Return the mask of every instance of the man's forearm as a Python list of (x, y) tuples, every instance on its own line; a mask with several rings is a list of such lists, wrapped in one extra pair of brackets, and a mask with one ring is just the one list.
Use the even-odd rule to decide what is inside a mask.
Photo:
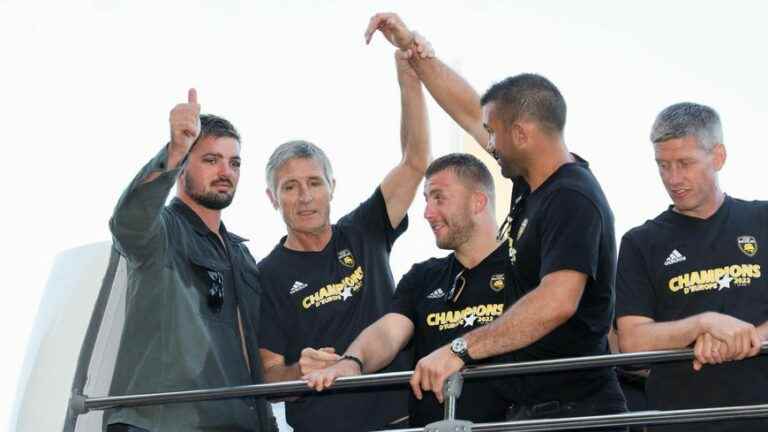
[(155, 253), (161, 253), (162, 243), (161, 214), (168, 196), (175, 183), (179, 169), (167, 169), (168, 147), (166, 146), (148, 163), (143, 167), (130, 184), (119, 199), (109, 223), (110, 229), (121, 252), (133, 259), (143, 259)]
[(514, 304), (501, 316), (489, 324), (472, 331), (464, 336), (467, 341), (470, 356), (475, 359), (482, 359), (506, 353), (526, 347), (540, 339), (568, 320), (575, 312), (575, 308), (563, 307), (562, 297), (554, 295), (559, 287), (545, 286), (540, 286), (527, 294)]
[(488, 135), (482, 124), (482, 114), (479, 94), (470, 86), (467, 81), (440, 60), (434, 57), (430, 58), (422, 58), (415, 56), (411, 60), (411, 64), (417, 72), (419, 77), (438, 104), (465, 130), (486, 150), (488, 143)]
[(400, 84), (401, 92), (401, 144), (404, 163), (415, 170), (423, 174), (427, 167), (431, 158), (429, 140), (429, 127), (425, 96), (421, 84), (418, 80), (401, 80)]
[(298, 362), (291, 365), (275, 365), (265, 369), (264, 372), (264, 381), (267, 383), (287, 381), (301, 380), (301, 374)]
[(701, 315), (695, 315), (680, 320), (663, 322), (651, 321), (630, 326), (619, 325), (619, 344), (622, 352), (637, 352), (684, 348), (691, 346), (699, 335), (704, 332), (701, 322)]
[(345, 354), (356, 356), (363, 362), (364, 368), (363, 373), (374, 373), (389, 365), (395, 357), (403, 348), (413, 335), (413, 325), (405, 317), (394, 314), (387, 314), (364, 330), (350, 345)]

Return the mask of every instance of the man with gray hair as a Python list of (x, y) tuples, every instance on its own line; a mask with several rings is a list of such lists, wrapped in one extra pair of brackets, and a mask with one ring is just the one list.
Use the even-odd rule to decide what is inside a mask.
[[(360, 362), (353, 356), (340, 357), (336, 352), (344, 352), (358, 333), (389, 311), (394, 284), (389, 264), (389, 255), (394, 242), (407, 229), (407, 213), (430, 159), (426, 106), (420, 82), (406, 60), (416, 51), (418, 43), (415, 39), (410, 47), (396, 53), (396, 62), (403, 107), (401, 127), (402, 160), (384, 179), (369, 198), (334, 224), (330, 223), (330, 202), (336, 185), (329, 160), (321, 149), (307, 141), (292, 141), (279, 146), (270, 157), (266, 171), (268, 186), (267, 194), (275, 209), (280, 211), (288, 232), (259, 265), (261, 286), (264, 290), (259, 343), (267, 381), (297, 380), (308, 373), (335, 363)], [(407, 414), (407, 399), (405, 391), (379, 388), (328, 395), (313, 395), (286, 403), (287, 420), (295, 431), (356, 431), (380, 429)], [(385, 370), (404, 369), (408, 363), (405, 355), (399, 355)]]
[[(727, 159), (719, 116), (711, 107), (686, 102), (672, 105), (659, 114), (652, 128), (651, 135), (660, 176), (673, 204), (657, 217), (626, 233), (621, 241), (617, 277), (617, 323), (620, 348), (625, 352), (661, 350), (693, 346), (695, 351), (693, 366), (681, 362), (653, 365), (646, 387), (649, 402), (654, 409), (682, 409), (755, 404), (768, 402), (765, 391), (768, 384), (768, 357), (755, 357), (768, 334), (768, 283), (763, 275), (768, 255), (759, 251), (759, 244), (768, 240), (768, 202), (735, 199), (723, 193), (718, 182), (718, 174)], [(653, 430), (730, 431), (766, 431), (768, 420), (744, 420), (708, 424), (678, 425)]]

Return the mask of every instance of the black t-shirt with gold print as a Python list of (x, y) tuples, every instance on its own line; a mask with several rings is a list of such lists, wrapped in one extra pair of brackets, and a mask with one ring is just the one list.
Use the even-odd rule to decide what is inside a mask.
[[(723, 313), (756, 325), (768, 322), (768, 281), (766, 273), (768, 256), (763, 248), (768, 246), (768, 202), (738, 200), (727, 196), (718, 211), (707, 219), (692, 218), (675, 212), (670, 208), (651, 221), (631, 230), (623, 237), (620, 250), (617, 278), (617, 317), (633, 315), (651, 318), (657, 322), (674, 321), (708, 311)], [(705, 365), (701, 371), (695, 373), (690, 361), (653, 365), (647, 385), (649, 403), (656, 409), (683, 409), (768, 403), (765, 390), (768, 385), (768, 357), (762, 356), (745, 360), (717, 365)], [(768, 431), (768, 420), (754, 420), (747, 422), (715, 422), (707, 424), (676, 425), (670, 428), (653, 430), (740, 431)]]
[[(284, 248), (284, 237), (270, 254), (259, 263), (260, 280), (264, 293), (261, 311), (259, 342), (261, 347), (284, 356), (287, 365), (299, 360), (302, 348), (334, 347), (337, 353), (343, 353), (362, 330), (389, 311), (394, 285), (389, 263), (389, 255), (394, 242), (407, 228), (407, 216), (395, 230), (391, 225), (381, 191), (377, 188), (372, 196), (332, 226), (332, 238), (325, 248), (318, 252), (301, 252)], [(295, 402), (286, 402), (287, 422), (298, 432), (313, 431), (356, 431), (377, 429), (406, 414), (406, 390), (389, 387), (384, 389), (347, 390), (307, 396)], [(385, 371), (404, 370), (409, 360), (402, 353)]]
[[(445, 258), (434, 258), (417, 264), (400, 280), (393, 299), (392, 312), (406, 316), (414, 323), (413, 350), (417, 360), (429, 354), (436, 349), (449, 343), (454, 339), (501, 316), (504, 310), (507, 285), (505, 271), (508, 252), (508, 244), (504, 243), (472, 269), (465, 269), (452, 253)], [(465, 381), (460, 402), (457, 406), (457, 417), (475, 422), (503, 421), (509, 403), (497, 389), (496, 383), (510, 380), (498, 377), (490, 379), (475, 379)], [(421, 426), (443, 418), (443, 406), (437, 402), (432, 392), (425, 392), (421, 402), (411, 396), (411, 426)], [(501, 363), (501, 358), (489, 358), (481, 363)]]

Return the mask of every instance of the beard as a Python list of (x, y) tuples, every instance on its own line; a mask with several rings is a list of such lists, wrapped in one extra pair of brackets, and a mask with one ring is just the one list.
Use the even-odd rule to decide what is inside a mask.
[(522, 170), (516, 164), (506, 160), (501, 157), (500, 153), (495, 149), (492, 153), (493, 158), (496, 160), (500, 167), (502, 176), (508, 179), (513, 179), (522, 175)]
[(221, 210), (229, 206), (233, 200), (235, 191), (234, 186), (231, 193), (221, 193), (210, 190), (206, 191), (198, 185), (194, 178), (186, 171), (185, 176), (184, 189), (186, 194), (189, 195), (192, 200), (204, 207), (213, 210)]
[(475, 222), (470, 218), (469, 210), (464, 214), (445, 221), (448, 222), (449, 230), (447, 234), (441, 239), (436, 239), (436, 241), (438, 248), (448, 250), (456, 250), (470, 239), (475, 227)]

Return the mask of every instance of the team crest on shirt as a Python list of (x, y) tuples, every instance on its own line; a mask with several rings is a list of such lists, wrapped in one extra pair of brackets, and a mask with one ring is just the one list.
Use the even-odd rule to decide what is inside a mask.
[(523, 220), (519, 228), (516, 236), (516, 240), (519, 240), (527, 227), (528, 223), (528, 219), (527, 218)]
[(758, 245), (754, 236), (740, 236), (737, 240), (739, 249), (745, 254), (750, 257), (754, 257), (758, 250)]
[(495, 274), (491, 276), (489, 284), (491, 289), (495, 292), (498, 292), (505, 288), (505, 276), (502, 272), (501, 274)]
[(353, 256), (349, 250), (348, 249), (344, 249), (338, 253), (338, 259), (341, 264), (347, 267), (351, 268), (355, 266), (355, 260)]

